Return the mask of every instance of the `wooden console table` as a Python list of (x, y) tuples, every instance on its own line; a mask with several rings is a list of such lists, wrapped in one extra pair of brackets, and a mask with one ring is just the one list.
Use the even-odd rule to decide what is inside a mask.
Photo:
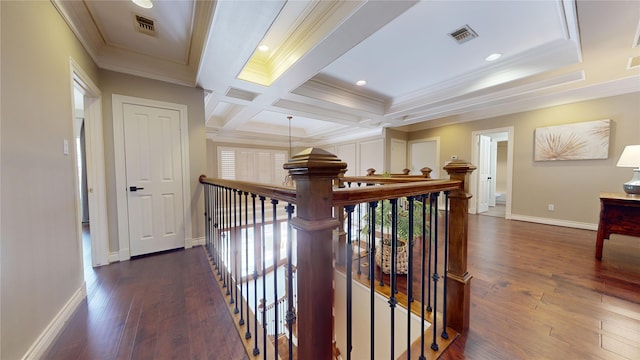
[(601, 209), (596, 242), (596, 259), (601, 260), (604, 240), (609, 238), (610, 234), (617, 234), (640, 237), (640, 196), (634, 196), (621, 193), (600, 193)]

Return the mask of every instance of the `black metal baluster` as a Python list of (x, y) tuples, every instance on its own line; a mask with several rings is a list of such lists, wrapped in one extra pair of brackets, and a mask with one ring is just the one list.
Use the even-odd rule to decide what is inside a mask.
[(374, 307), (375, 301), (375, 241), (376, 207), (378, 206), (378, 202), (374, 201), (369, 203), (368, 212), (369, 210), (369, 227), (370, 231), (369, 236), (369, 262), (370, 308), (370, 352), (372, 360), (375, 358), (375, 353), (374, 349), (375, 343), (375, 309)]
[[(272, 208), (273, 232), (272, 245), (273, 243), (273, 256), (272, 254), (273, 262), (274, 286), (274, 301), (277, 302), (279, 298), (278, 297), (278, 289), (277, 284), (278, 272), (277, 274), (278, 267), (279, 255), (278, 246), (280, 241), (279, 232), (279, 228), (277, 220), (277, 208), (278, 200), (275, 199), (271, 199)], [(274, 322), (276, 325), (276, 332), (275, 337), (274, 348), (276, 359), (279, 355), (278, 346), (278, 335), (277, 331), (278, 319), (278, 307), (274, 305)]]
[(395, 288), (396, 290), (397, 256), (397, 210), (398, 212), (397, 203), (397, 199), (390, 199), (392, 220), (391, 218), (391, 252), (390, 291), (390, 297), (388, 302), (391, 308), (390, 315), (390, 323), (391, 329), (390, 346), (391, 344), (390, 356), (391, 360), (395, 359), (395, 309), (397, 304), (396, 293)]
[(263, 349), (264, 359), (267, 360), (267, 332), (266, 309), (266, 253), (266, 245), (265, 222), (265, 196), (258, 196), (261, 204), (261, 244), (262, 250), (261, 254), (262, 266), (262, 274), (263, 282), (262, 286), (263, 292), (263, 302), (262, 313), (263, 325), (262, 323), (263, 331)]
[(209, 242), (209, 254), (214, 266), (218, 269), (218, 260), (216, 257), (216, 231), (218, 227), (218, 219), (215, 217), (219, 215), (218, 214), (216, 207), (218, 192), (215, 186), (209, 187), (209, 191), (208, 216), (210, 225), (209, 228), (209, 237), (211, 238)]
[(225, 264), (223, 273), (224, 275), (223, 288), (226, 288), (226, 295), (229, 296), (230, 294), (230, 286), (228, 282), (230, 279), (229, 273), (230, 274), (229, 268), (230, 260), (230, 239), (231, 235), (230, 228), (230, 214), (231, 210), (230, 195), (230, 188), (226, 188), (224, 192), (225, 212), (225, 230), (223, 234), (225, 246), (224, 252)]
[(422, 225), (421, 248), (421, 316), (421, 321), (420, 340), (421, 344), (420, 347), (421, 351), (420, 355), (419, 360), (426, 360), (424, 353), (425, 335), (424, 337), (425, 328), (424, 330), (425, 310), (425, 260), (427, 251), (426, 244), (426, 205), (427, 195), (421, 195), (422, 209), (422, 218), (423, 220)]
[(433, 311), (432, 304), (431, 280), (432, 272), (432, 265), (433, 245), (433, 241), (434, 237), (432, 216), (433, 212), (433, 199), (432, 194), (428, 194), (429, 200), (429, 211), (428, 215), (430, 220), (429, 221), (429, 237), (428, 250), (427, 283), (427, 311), (431, 312)]
[(247, 326), (246, 328), (245, 339), (250, 339), (252, 335), (251, 334), (250, 322), (249, 303), (249, 285), (250, 281), (249, 274), (249, 229), (248, 206), (248, 192), (243, 192), (245, 203), (244, 210), (245, 208), (245, 234), (244, 238), (245, 242), (245, 272), (246, 280), (245, 282), (246, 296), (245, 300), (246, 304), (246, 320)]
[(221, 187), (217, 186), (216, 188), (217, 198), (216, 207), (217, 213), (216, 236), (216, 246), (217, 268), (217, 274), (222, 281), (221, 271), (220, 269), (222, 265), (221, 251), (222, 247), (222, 230), (224, 226), (222, 221), (222, 217), (224, 208), (222, 204), (222, 191)]
[(450, 338), (447, 332), (447, 299), (446, 301), (447, 293), (447, 280), (448, 266), (449, 238), (449, 191), (445, 191), (445, 206), (444, 213), (445, 217), (444, 222), (445, 229), (444, 230), (444, 252), (443, 289), (443, 328), (441, 336), (442, 338), (446, 339)]
[(357, 243), (358, 247), (357, 252), (358, 250), (357, 263), (357, 274), (361, 276), (361, 253), (360, 255), (361, 249), (361, 216), (361, 204), (358, 204), (357, 209)]
[(218, 214), (218, 210), (217, 206), (218, 200), (217, 186), (211, 186), (210, 190), (212, 195), (212, 198), (209, 203), (210, 215), (212, 225), (210, 228), (210, 235), (211, 239), (210, 244), (210, 252), (214, 262), (216, 270), (219, 266), (217, 255), (217, 249), (216, 242), (218, 237), (217, 233), (218, 223), (217, 218)]
[(211, 259), (210, 252), (210, 245), (209, 247), (210, 239), (210, 220), (209, 209), (210, 191), (208, 184), (204, 184), (204, 205), (205, 213), (204, 211), (205, 221), (205, 249), (210, 259)]
[(352, 270), (353, 251), (352, 244), (352, 221), (354, 209), (354, 205), (346, 205), (345, 210), (347, 214), (347, 237), (346, 260), (346, 291), (347, 295), (346, 302), (346, 315), (347, 327), (346, 352), (347, 360), (351, 360), (352, 342)]
[(431, 346), (432, 350), (436, 351), (440, 348), (436, 342), (437, 324), (437, 285), (439, 278), (438, 269), (437, 267), (438, 261), (438, 201), (439, 193), (433, 193), (432, 197), (434, 205), (434, 211), (431, 215), (431, 220), (434, 224), (434, 242), (433, 246), (434, 270), (432, 277), (433, 281), (433, 297), (434, 301), (433, 306), (433, 321), (432, 325), (433, 331), (433, 340)]
[(253, 355), (257, 356), (260, 352), (258, 345), (258, 313), (257, 290), (257, 282), (259, 275), (257, 270), (258, 268), (258, 262), (256, 256), (259, 246), (256, 246), (258, 239), (256, 217), (256, 194), (251, 193), (252, 201), (252, 214), (253, 234), (254, 248), (254, 270), (253, 274), (254, 282), (254, 335), (255, 333)]
[(407, 351), (406, 349), (407, 359), (410, 359), (411, 337), (411, 302), (413, 302), (413, 266), (414, 224), (414, 196), (407, 196), (408, 204), (408, 217), (409, 221), (408, 234), (408, 247), (409, 251), (408, 258), (407, 287)]
[(231, 292), (231, 297), (230, 304), (234, 304), (234, 314), (238, 314), (239, 310), (237, 306), (237, 302), (234, 298), (234, 290), (235, 292), (235, 297), (237, 300), (237, 249), (238, 239), (237, 228), (237, 189), (233, 189), (232, 201), (233, 217), (233, 223), (231, 241), (232, 241), (231, 245), (232, 247), (233, 257), (231, 261), (231, 276), (230, 280)]
[[(380, 201), (381, 213), (380, 211), (381, 216), (380, 223), (381, 221), (380, 236), (381, 236), (380, 241), (380, 276), (379, 280), (380, 280), (379, 284), (380, 286), (384, 286), (384, 281), (383, 277), (384, 275), (383, 271), (384, 263), (384, 216), (385, 212), (384, 207), (384, 200)], [(374, 229), (374, 234), (375, 232), (375, 227)]]
[[(244, 296), (242, 284), (242, 249), (243, 237), (242, 232), (243, 228), (242, 221), (242, 202), (244, 191), (238, 191), (238, 205), (237, 212), (238, 210), (239, 219), (237, 229), (238, 236), (236, 240), (236, 269), (237, 267), (236, 276), (236, 308), (238, 303), (240, 303), (240, 314), (239, 325), (245, 325), (244, 314), (244, 302), (243, 300)], [(237, 252), (240, 253), (238, 260)], [(240, 295), (238, 295), (238, 291), (240, 291)]]
[(289, 349), (289, 359), (293, 359), (293, 322), (295, 319), (295, 314), (293, 310), (293, 270), (292, 253), (293, 229), (291, 225), (292, 213), (293, 215), (294, 207), (290, 202), (285, 208), (287, 215), (287, 222), (288, 226), (287, 233), (287, 256), (288, 266), (287, 270), (288, 274), (287, 282), (288, 294), (288, 300), (287, 298), (288, 306), (285, 318), (289, 332), (288, 345)]

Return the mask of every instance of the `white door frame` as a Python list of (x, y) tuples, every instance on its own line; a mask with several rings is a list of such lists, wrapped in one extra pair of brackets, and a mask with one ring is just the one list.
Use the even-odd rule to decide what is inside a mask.
[[(71, 58), (70, 62), (72, 111), (73, 115), (71, 119), (74, 131), (73, 147), (75, 150), (75, 138), (80, 134), (76, 134), (75, 117), (75, 108), (73, 100), (73, 95), (75, 84), (81, 87), (84, 93), (85, 139), (85, 148), (87, 172), (88, 196), (92, 265), (94, 267), (109, 264), (109, 242), (106, 200), (106, 187), (105, 166), (101, 92), (84, 70)], [(80, 199), (80, 194), (76, 191), (78, 241), (82, 250), (82, 229)], [(74, 181), (78, 182), (77, 166), (74, 166)]]
[[(507, 178), (506, 207), (505, 219), (512, 219), (512, 188), (513, 172), (514, 126), (507, 127), (477, 131), (472, 132), (471, 136), (472, 152), (472, 163), (475, 165), (479, 164), (479, 151), (478, 144), (480, 135), (486, 135), (505, 132), (508, 134), (507, 157)], [(479, 171), (473, 171), (470, 177), (469, 191), (474, 195), (469, 202), (469, 213), (476, 214), (478, 210), (477, 196), (479, 183), (478, 177)]]
[(191, 210), (191, 192), (190, 188), (188, 118), (186, 105), (172, 103), (135, 97), (113, 94), (112, 98), (114, 141), (116, 191), (119, 249), (119, 261), (125, 261), (130, 259), (130, 247), (127, 198), (128, 185), (126, 179), (123, 105), (130, 104), (151, 107), (156, 107), (178, 111), (179, 115), (181, 132), (182, 172), (183, 212), (183, 221), (185, 229), (185, 247), (189, 246), (189, 241), (192, 237)]

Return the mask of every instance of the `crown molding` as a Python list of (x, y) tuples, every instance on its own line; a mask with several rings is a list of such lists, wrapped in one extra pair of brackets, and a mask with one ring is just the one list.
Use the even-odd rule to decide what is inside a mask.
[(118, 47), (108, 45), (100, 33), (89, 11), (83, 1), (73, 1), (51, 0), (55, 7), (99, 68), (192, 87), (196, 85), (196, 79), (202, 59), (202, 55), (215, 9), (215, 2), (196, 2), (194, 9), (192, 30), (187, 63), (183, 63), (146, 55)]
[[(562, 67), (577, 63), (578, 58), (574, 41), (558, 40), (519, 55), (505, 61), (498, 62), (479, 71), (473, 71), (451, 79), (444, 83), (438, 83), (402, 97), (394, 99), (386, 114), (394, 117), (398, 117), (419, 107), (425, 107), (438, 102), (465, 95), (470, 93), (520, 80)], [(541, 61), (555, 56), (558, 60), (552, 65), (548, 65), (550, 61)], [(495, 78), (495, 74), (505, 74), (505, 69), (512, 69), (501, 78)], [(470, 87), (469, 84), (475, 84), (475, 87)]]
[(359, 109), (374, 114), (383, 115), (385, 110), (386, 104), (385, 100), (362, 95), (343, 87), (333, 84), (325, 80), (321, 80), (316, 77), (309, 80), (299, 87), (291, 92), (303, 96), (353, 109)]
[(492, 104), (479, 109), (475, 109), (451, 116), (446, 116), (429, 119), (422, 119), (404, 128), (408, 131), (414, 131), (479, 120), (523, 112), (563, 105), (593, 100), (632, 93), (640, 92), (640, 75), (636, 75), (602, 83), (589, 85), (578, 88), (573, 88), (559, 92), (540, 94), (522, 99), (507, 102), (503, 104)]
[(405, 117), (401, 120), (405, 123), (412, 123), (450, 115), (454, 113), (464, 112), (467, 109), (481, 108), (497, 104), (508, 107), (510, 102), (531, 94), (543, 92), (559, 86), (574, 83), (585, 80), (585, 75), (584, 71), (580, 70), (537, 81), (528, 82), (522, 85), (491, 92), (479, 94), (478, 96), (462, 97), (458, 100), (454, 99), (449, 99), (435, 103), (429, 104), (429, 106), (422, 107), (423, 110), (404, 115)]

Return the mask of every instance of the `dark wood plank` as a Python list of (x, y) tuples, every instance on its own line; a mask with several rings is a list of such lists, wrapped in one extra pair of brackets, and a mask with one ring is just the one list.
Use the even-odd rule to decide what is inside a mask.
[(534, 358), (626, 359), (640, 358), (640, 247), (638, 239), (613, 236), (605, 248), (605, 256), (601, 262), (593, 258), (593, 246), (597, 232), (521, 222), (482, 216), (469, 216), (469, 271), (473, 276), (471, 291), (471, 319), (469, 332), (454, 342), (440, 359), (530, 359)]
[(144, 257), (95, 269), (95, 280), (89, 291), (86, 301), (82, 303), (44, 357), (47, 359), (248, 359), (241, 341), (238, 337), (222, 296), (212, 275), (207, 258), (201, 247)]
[[(604, 249), (602, 262), (593, 259), (593, 246), (597, 232), (507, 220), (493, 217), (469, 216), (469, 271), (473, 276), (471, 290), (471, 319), (468, 333), (454, 341), (440, 359), (640, 359), (640, 240), (612, 234)], [(223, 298), (212, 277), (208, 261), (202, 249), (191, 249), (109, 265), (95, 270), (96, 278), (86, 302), (81, 305), (45, 358), (50, 359), (76, 359), (99, 358), (135, 359), (134, 354), (150, 358), (171, 358), (175, 353), (163, 353), (167, 341), (183, 341), (174, 334), (158, 342), (157, 326), (181, 313), (184, 320), (174, 319), (188, 341), (188, 347), (181, 345), (181, 358), (204, 359), (247, 359)], [(147, 344), (142, 341), (149, 336), (157, 338)]]

